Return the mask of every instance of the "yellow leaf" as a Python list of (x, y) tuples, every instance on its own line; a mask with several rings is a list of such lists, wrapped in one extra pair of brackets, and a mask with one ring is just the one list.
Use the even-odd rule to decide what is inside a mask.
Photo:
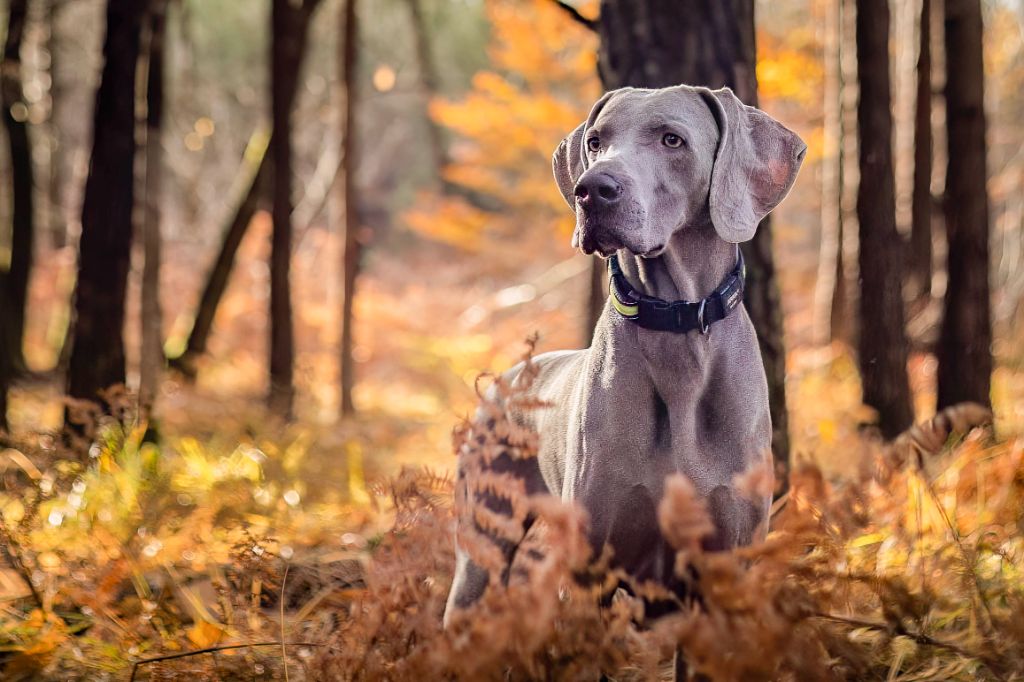
[(226, 634), (226, 630), (221, 625), (201, 620), (186, 631), (187, 638), (198, 648), (206, 648), (215, 646), (223, 640)]

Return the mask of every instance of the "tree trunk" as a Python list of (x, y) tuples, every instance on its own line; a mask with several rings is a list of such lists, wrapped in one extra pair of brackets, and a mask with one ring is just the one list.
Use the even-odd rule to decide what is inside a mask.
[(864, 402), (878, 411), (880, 428), (884, 436), (893, 437), (912, 424), (913, 414), (907, 371), (907, 346), (904, 329), (901, 266), (902, 243), (896, 229), (893, 161), (892, 156), (892, 123), (889, 69), (889, 0), (858, 0), (856, 26), (857, 57), (860, 92), (858, 111), (860, 182), (857, 204), (860, 239), (860, 315), (859, 356)]
[(290, 287), (290, 271), (292, 232), (292, 160), (291, 119), (308, 39), (309, 20), (319, 0), (306, 0), (300, 5), (288, 0), (272, 0), (271, 116), (274, 133), (269, 144), (273, 170), (272, 195), (272, 251), (270, 259), (270, 328), (269, 361), (270, 387), (268, 402), (270, 409), (287, 419), (292, 419), (294, 398), (294, 335)]
[(825, 344), (838, 338), (833, 323), (833, 311), (844, 304), (843, 298), (845, 287), (843, 268), (843, 220), (842, 199), (844, 155), (843, 150), (844, 135), (842, 109), (843, 78), (841, 66), (843, 44), (841, 27), (842, 17), (842, 0), (828, 0), (825, 10), (824, 45), (823, 134), (824, 142), (821, 166), (822, 195), (819, 261), (814, 300), (814, 336), (817, 343)]
[[(10, 355), (6, 347), (8, 342), (6, 334), (0, 334), (0, 435), (9, 429), (7, 417), (8, 393), (11, 383)], [(7, 319), (8, 313), (7, 293), (5, 284), (0, 277), (0, 319)]]
[(61, 9), (65, 6), (66, 0), (47, 0), (47, 30), (46, 49), (49, 59), (47, 71), (50, 80), (49, 91), (49, 107), (47, 129), (49, 140), (47, 191), (48, 198), (46, 227), (50, 234), (50, 244), (55, 250), (64, 247), (66, 243), (68, 218), (64, 199), (66, 180), (66, 159), (64, 146), (67, 142), (59, 124), (58, 113), (63, 103), (64, 92), (62, 79), (58, 65), (60, 61), (58, 54), (58, 22)]
[(429, 105), (431, 100), (438, 92), (439, 81), (429, 39), (430, 32), (423, 13), (423, 0), (407, 0), (411, 19), (413, 40), (419, 74), (419, 86), (424, 104), (431, 154), (438, 179), (441, 178), (441, 172), (447, 162), (447, 153), (441, 128), (429, 114)]
[(340, 416), (345, 417), (356, 413), (352, 395), (355, 383), (353, 350), (354, 342), (353, 330), (355, 290), (361, 263), (361, 245), (359, 239), (359, 220), (356, 197), (356, 171), (357, 167), (355, 125), (355, 117), (357, 94), (357, 54), (358, 18), (356, 0), (345, 0), (341, 28), (343, 39), (339, 50), (342, 96), (343, 102), (340, 115), (342, 153), (343, 193), (341, 205), (344, 213), (344, 251), (342, 267), (343, 285), (340, 361), (341, 373), (340, 396)]
[[(643, 0), (603, 0), (597, 26), (601, 41), (598, 63), (603, 85), (609, 89), (625, 86), (662, 87), (682, 83), (712, 87), (730, 87), (744, 103), (757, 106), (756, 55), (753, 0)], [(772, 447), (779, 482), (785, 484), (789, 463), (789, 441), (785, 394), (785, 359), (781, 313), (773, 260), (771, 222), (767, 218), (761, 224), (753, 240), (743, 245), (748, 273), (746, 305), (757, 332), (768, 380), (773, 431)]]
[(932, 147), (931, 112), (932, 87), (931, 82), (931, 0), (921, 0), (918, 43), (919, 49), (916, 71), (916, 84), (914, 130), (914, 169), (912, 195), (912, 222), (910, 242), (910, 263), (915, 292), (919, 297), (928, 298), (931, 294), (933, 246), (932, 241), (932, 220), (933, 206), (931, 190), (931, 180), (933, 160)]
[(164, 113), (164, 43), (168, 0), (152, 0), (148, 18), (147, 77), (145, 135), (145, 159), (144, 212), (142, 230), (144, 261), (141, 288), (141, 336), (139, 406), (140, 417), (149, 419), (153, 410), (165, 361), (162, 345), (162, 312), (159, 282), (162, 243), (160, 203), (163, 181), (163, 159), (161, 139)]
[(105, 61), (95, 105), (93, 146), (83, 205), (79, 264), (76, 293), (74, 330), (68, 374), (68, 393), (73, 398), (99, 402), (106, 410), (110, 407), (98, 393), (112, 385), (123, 384), (125, 377), (125, 359), (123, 339), (124, 307), (132, 237), (133, 177), (135, 118), (136, 68), (139, 55), (141, 23), (147, 4), (132, 0), (107, 0), (107, 31), (103, 51)]
[(12, 219), (10, 264), (6, 273), (2, 273), (7, 291), (8, 307), (1, 333), (7, 336), (5, 347), (9, 367), (14, 373), (24, 369), (22, 346), (28, 289), (32, 260), (34, 230), (32, 157), (27, 125), (28, 107), (23, 95), (20, 53), (28, 9), (28, 0), (9, 0), (7, 29), (0, 80), (3, 124), (7, 134), (11, 164)]
[(243, 162), (243, 172), (250, 177), (244, 193), (239, 200), (229, 222), (222, 231), (223, 237), (218, 254), (208, 274), (197, 308), (196, 315), (183, 352), (170, 360), (170, 365), (190, 379), (194, 379), (196, 375), (195, 361), (206, 352), (206, 348), (218, 307), (225, 292), (238, 250), (252, 220), (266, 195), (266, 185), (270, 170), (270, 158), (267, 152), (269, 139), (261, 130), (251, 137)]
[(938, 348), (938, 409), (967, 400), (990, 406), (990, 383), (992, 368), (989, 275), (989, 216), (987, 187), (986, 133), (982, 44), (983, 31), (980, 0), (946, 0), (944, 4), (945, 54), (957, 56), (946, 60), (947, 78), (945, 91), (947, 104), (948, 166), (945, 195), (948, 265), (948, 282)]
[(857, 283), (858, 222), (856, 212), (856, 199), (859, 186), (857, 123), (857, 107), (859, 92), (857, 80), (855, 6), (855, 0), (839, 0), (839, 76), (840, 80), (839, 141), (840, 171), (838, 247), (830, 323), (830, 340), (842, 342), (852, 349), (856, 348), (859, 331), (855, 310), (858, 290)]
[(596, 325), (604, 309), (607, 296), (607, 266), (604, 260), (594, 255), (591, 259), (589, 271), (589, 282), (582, 333), (584, 345), (589, 346), (592, 341)]

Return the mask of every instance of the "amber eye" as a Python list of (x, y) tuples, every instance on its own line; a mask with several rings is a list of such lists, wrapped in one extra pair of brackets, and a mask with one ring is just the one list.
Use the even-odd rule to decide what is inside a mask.
[(599, 138), (595, 137), (592, 137), (587, 140), (587, 146), (588, 150), (592, 152), (599, 152), (601, 147)]
[(675, 134), (671, 133), (666, 133), (663, 138), (663, 144), (670, 148), (678, 148), (683, 146), (684, 142), (683, 138)]

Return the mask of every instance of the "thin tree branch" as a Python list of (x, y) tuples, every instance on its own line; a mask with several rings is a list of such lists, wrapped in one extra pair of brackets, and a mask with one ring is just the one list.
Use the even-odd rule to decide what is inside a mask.
[(146, 664), (194, 656), (208, 653), (253, 647), (272, 646), (282, 646), (286, 645), (295, 646), (322, 647), (326, 645), (310, 642), (292, 642), (286, 643), (279, 641), (264, 641), (266, 642), (242, 643), (238, 644), (217, 646), (186, 652), (162, 655), (139, 660), (134, 663), (128, 682), (134, 682), (139, 667)]
[(553, 0), (553, 2), (565, 12), (576, 22), (592, 31), (597, 31), (597, 21), (586, 17), (579, 12), (575, 7), (562, 0)]

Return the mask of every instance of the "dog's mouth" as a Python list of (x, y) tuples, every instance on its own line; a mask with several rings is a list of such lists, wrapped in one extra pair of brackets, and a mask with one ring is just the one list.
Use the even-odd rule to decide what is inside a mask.
[(576, 227), (573, 237), (573, 246), (579, 248), (585, 255), (592, 255), (596, 253), (605, 258), (609, 257), (624, 246), (618, 238), (585, 225)]

